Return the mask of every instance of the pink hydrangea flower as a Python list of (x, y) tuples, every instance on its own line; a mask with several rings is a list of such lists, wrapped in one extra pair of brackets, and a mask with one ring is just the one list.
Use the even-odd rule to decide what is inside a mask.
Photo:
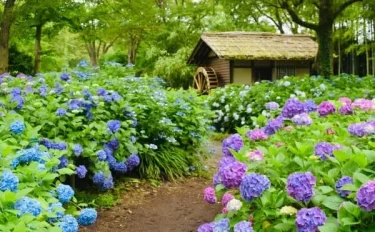
[(294, 129), (293, 126), (289, 126), (291, 125), (284, 127), (284, 130), (289, 132), (290, 131)]
[(262, 161), (264, 157), (264, 155), (261, 151), (257, 150), (253, 150), (255, 151), (248, 152), (246, 155), (250, 160), (255, 161)]
[(246, 137), (247, 135), (251, 140), (256, 141), (261, 140), (265, 140), (269, 137), (268, 136), (265, 132), (264, 129), (256, 129), (254, 130), (249, 131), (246, 133)]
[(351, 105), (352, 102), (350, 98), (346, 97), (341, 97), (343, 98), (339, 98), (339, 102), (343, 103), (343, 105)]
[(362, 99), (355, 99), (353, 103), (352, 102), (352, 107), (354, 108), (358, 108), (364, 111), (367, 111), (375, 109), (375, 103), (371, 100), (360, 98)]

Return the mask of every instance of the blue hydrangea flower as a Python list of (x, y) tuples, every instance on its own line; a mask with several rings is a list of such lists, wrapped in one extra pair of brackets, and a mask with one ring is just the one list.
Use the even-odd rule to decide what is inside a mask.
[(25, 196), (26, 197), (23, 197), (17, 201), (16, 202), (14, 206), (15, 209), (20, 211), (17, 216), (21, 216), (25, 214), (29, 213), (36, 217), (37, 216), (41, 213), (42, 209), (40, 202), (35, 199)]
[(73, 151), (76, 156), (78, 156), (82, 154), (83, 150), (82, 146), (78, 144), (77, 144), (73, 147)]
[(117, 161), (115, 157), (111, 155), (107, 155), (107, 161), (111, 170), (114, 170), (116, 167)]
[(45, 85), (41, 86), (38, 88), (38, 90), (39, 92), (42, 97), (45, 97), (47, 94), (47, 86)]
[(106, 177), (103, 172), (100, 171), (100, 172), (94, 174), (93, 181), (93, 183), (97, 186), (102, 190), (108, 190), (114, 187), (113, 179), (111, 173)]
[(352, 178), (348, 176), (344, 176), (338, 180), (335, 185), (337, 193), (341, 196), (343, 197), (347, 197), (351, 192), (352, 191), (342, 190), (341, 191), (341, 187), (348, 184), (353, 184), (354, 182), (353, 178)]
[(121, 122), (118, 120), (110, 120), (109, 122), (108, 120), (107, 127), (108, 131), (111, 133), (115, 133), (119, 131), (121, 127)]
[(57, 187), (56, 192), (57, 190), (57, 196), (60, 202), (62, 203), (66, 203), (70, 201), (73, 197), (74, 195), (74, 191), (69, 185), (59, 184)]
[(73, 100), (69, 101), (68, 106), (69, 110), (77, 110), (81, 107), (82, 103), (82, 101), (78, 99), (71, 99)]
[(107, 95), (107, 91), (103, 88), (98, 88), (97, 91), (97, 95), (99, 96), (103, 96)]
[(137, 125), (137, 120), (133, 120), (132, 123), (132, 127), (136, 127)]
[(113, 170), (119, 173), (122, 173), (123, 174), (127, 172), (127, 167), (125, 163), (123, 162), (119, 162), (115, 164), (113, 169), (115, 169)]
[(68, 81), (70, 78), (70, 74), (68, 73), (62, 73), (60, 77), (61, 80), (64, 81)]
[(107, 154), (104, 150), (100, 150), (95, 154), (97, 154), (98, 160), (103, 161), (105, 161), (107, 158)]
[(77, 232), (79, 228), (78, 222), (77, 221), (73, 216), (69, 215), (65, 215), (61, 220), (58, 225), (62, 230), (62, 232)]
[(13, 134), (17, 135), (23, 133), (25, 129), (25, 125), (22, 121), (18, 120), (14, 121), (14, 122), (10, 124), (10, 130)]
[(317, 111), (317, 106), (315, 102), (313, 100), (309, 99), (305, 101), (304, 106), (306, 112), (308, 113), (312, 112)]
[(138, 155), (136, 154), (132, 154), (131, 157), (130, 155), (126, 161), (126, 164), (129, 172), (130, 171), (131, 171), (140, 164), (140, 159)]
[(55, 213), (56, 216), (54, 217), (48, 218), (48, 221), (52, 223), (54, 223), (58, 221), (58, 219), (62, 218), (64, 215), (64, 209), (62, 203), (58, 202), (54, 202), (56, 203), (50, 203), (48, 208), (47, 211), (53, 213)]
[(117, 150), (119, 148), (120, 144), (118, 140), (117, 139), (113, 139), (106, 144), (113, 150)]
[(102, 185), (104, 182), (106, 178), (103, 172), (97, 172), (99, 173), (95, 173), (93, 177), (93, 183), (97, 185)]
[(252, 232), (255, 230), (253, 230), (251, 222), (247, 221), (242, 221), (235, 224), (234, 228), (234, 232)]
[(18, 109), (22, 109), (24, 105), (24, 100), (22, 96), (20, 95), (14, 95), (13, 97), (12, 95), (11, 102), (12, 103), (17, 103), (15, 108)]
[(136, 137), (134, 136), (130, 136), (130, 140), (133, 144), (136, 143)]
[(68, 160), (65, 156), (61, 156), (59, 159), (60, 160), (60, 164), (58, 166), (59, 169), (67, 167), (69, 162)]
[(87, 173), (87, 170), (85, 166), (83, 165), (79, 165), (78, 167), (77, 165), (76, 172), (77, 176), (82, 179), (83, 177), (84, 179)]
[(240, 193), (242, 198), (247, 201), (251, 201), (255, 198), (261, 196), (261, 194), (265, 191), (270, 188), (271, 183), (269, 179), (264, 175), (259, 174), (255, 173), (251, 173), (251, 174), (246, 175), (242, 180), (240, 187)]
[(113, 101), (117, 102), (122, 100), (123, 99), (121, 95), (119, 93), (115, 92), (114, 91), (111, 95), (111, 96), (113, 100)]
[(94, 224), (97, 218), (97, 211), (95, 209), (91, 208), (86, 208), (82, 210), (77, 218), (79, 225), (84, 226), (88, 226)]
[(57, 108), (56, 115), (59, 116), (64, 116), (68, 113), (67, 112), (65, 108), (59, 108), (58, 110)]
[(10, 171), (8, 170), (5, 171), (4, 170), (0, 178), (0, 191), (4, 191), (3, 192), (8, 190), (13, 192), (17, 191), (19, 183), (19, 178)]
[(213, 232), (230, 232), (230, 224), (229, 224), (230, 222), (228, 218), (223, 218), (225, 219), (222, 219), (218, 221), (213, 222)]

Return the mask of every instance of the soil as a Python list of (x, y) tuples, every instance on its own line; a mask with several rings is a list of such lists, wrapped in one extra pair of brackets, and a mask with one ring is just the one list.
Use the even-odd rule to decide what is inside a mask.
[[(81, 228), (80, 231), (85, 232), (189, 232), (196, 231), (198, 226), (203, 223), (212, 221), (221, 209), (220, 204), (210, 205), (204, 202), (203, 197), (203, 191), (205, 187), (211, 185), (212, 181), (204, 178), (190, 178), (174, 182), (164, 182), (158, 187), (144, 186), (134, 189), (125, 193), (120, 203), (116, 206), (107, 210), (99, 210), (98, 220), (95, 225), (89, 227)], [(207, 164), (210, 170), (214, 169), (220, 157), (221, 145), (219, 142), (212, 142), (207, 148), (213, 148), (217, 151), (207, 160)]]

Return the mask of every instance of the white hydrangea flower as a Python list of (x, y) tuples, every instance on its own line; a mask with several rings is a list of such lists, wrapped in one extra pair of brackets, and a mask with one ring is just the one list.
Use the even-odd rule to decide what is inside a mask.
[(254, 85), (258, 85), (259, 83), (260, 82), (255, 82)]
[(229, 117), (227, 116), (225, 116), (224, 119), (225, 122), (228, 122), (229, 121)]
[(243, 111), (244, 109), (244, 108), (241, 104), (238, 109), (239, 111)]
[(226, 111), (229, 111), (229, 105), (225, 105), (225, 107), (224, 107)]
[(249, 113), (253, 112), (252, 111), (252, 108), (247, 108), (246, 112)]
[(228, 202), (226, 207), (229, 212), (237, 212), (242, 207), (242, 203), (241, 201), (236, 199), (233, 199)]
[(221, 103), (224, 103), (225, 102), (225, 98), (223, 97), (220, 99)]
[(236, 121), (237, 120), (239, 119), (239, 115), (237, 113), (233, 113), (233, 117)]
[(220, 128), (220, 131), (223, 132), (224, 132), (224, 128)]
[(285, 79), (286, 79), (290, 78), (287, 76), (282, 77)]
[(214, 107), (219, 107), (219, 103), (215, 102), (213, 104)]
[(289, 81), (285, 81), (283, 85), (286, 87), (290, 86), (291, 83)]
[(321, 90), (325, 90), (326, 89), (326, 85), (322, 83), (322, 84), (319, 85), (319, 87)]

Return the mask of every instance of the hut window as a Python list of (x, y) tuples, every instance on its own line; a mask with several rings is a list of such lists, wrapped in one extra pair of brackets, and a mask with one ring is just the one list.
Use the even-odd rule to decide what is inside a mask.
[(283, 78), (285, 76), (295, 76), (295, 67), (293, 66), (280, 66), (278, 67), (277, 68), (277, 77), (279, 78)]

